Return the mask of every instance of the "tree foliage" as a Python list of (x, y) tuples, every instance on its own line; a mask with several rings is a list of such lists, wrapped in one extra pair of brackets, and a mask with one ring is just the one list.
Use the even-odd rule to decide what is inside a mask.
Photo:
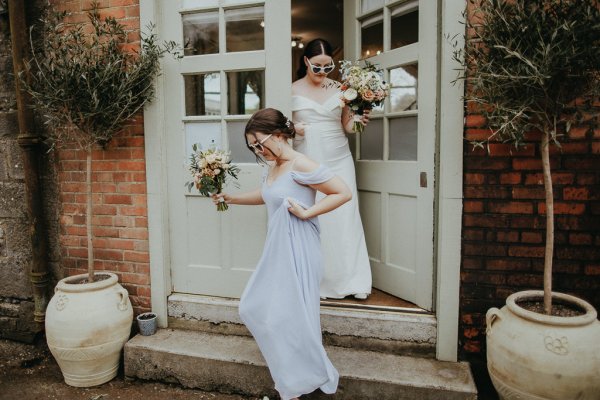
[(477, 105), (478, 110), (486, 117), (491, 130), (490, 139), (521, 144), (526, 133), (536, 129), (543, 132), (548, 131), (555, 143), (560, 132), (567, 132), (573, 123), (581, 122), (582, 114), (600, 94), (600, 7), (599, 0), (471, 0), (472, 12), (467, 23), (466, 47), (456, 50), (454, 57), (466, 67), (460, 79), (464, 79), (467, 85), (466, 101)]
[(105, 145), (122, 127), (152, 99), (154, 94), (154, 80), (159, 73), (161, 57), (168, 52), (174, 53), (176, 45), (171, 42), (160, 45), (153, 33), (141, 36), (141, 53), (128, 50), (127, 37), (124, 27), (111, 17), (101, 18), (95, 4), (88, 16), (90, 24), (67, 25), (64, 21), (66, 13), (48, 10), (33, 29), (40, 29), (36, 34), (36, 40), (32, 40), (32, 57), (26, 65), (27, 79), (25, 85), (35, 102), (36, 107), (43, 115), (55, 144), (74, 141), (83, 149), (89, 150), (93, 144)]

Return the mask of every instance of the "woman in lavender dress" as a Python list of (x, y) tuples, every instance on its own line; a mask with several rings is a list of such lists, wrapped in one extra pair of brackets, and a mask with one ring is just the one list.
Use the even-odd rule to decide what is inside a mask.
[[(259, 205), (266, 204), (269, 218), (267, 237), (262, 256), (243, 293), (240, 302), (240, 316), (256, 340), (265, 359), (282, 400), (296, 399), (319, 388), (325, 393), (335, 393), (340, 375), (329, 360), (322, 343), (319, 307), (319, 286), (322, 276), (322, 268), (318, 216), (334, 209), (350, 200), (351, 192), (347, 185), (326, 166), (320, 165), (293, 149), (289, 142), (295, 135), (294, 125), (282, 113), (274, 109), (263, 109), (253, 115), (246, 126), (245, 138), (248, 148), (271, 165), (265, 172), (261, 188), (241, 194), (221, 194), (212, 196), (215, 202), (224, 201), (228, 204)], [(324, 197), (315, 203), (316, 191), (323, 193)]]

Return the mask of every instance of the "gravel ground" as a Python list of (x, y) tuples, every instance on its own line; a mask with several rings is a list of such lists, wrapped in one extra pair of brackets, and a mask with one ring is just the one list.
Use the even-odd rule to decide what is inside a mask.
[(122, 370), (115, 379), (102, 385), (91, 388), (75, 388), (65, 384), (59, 368), (44, 342), (36, 345), (30, 345), (8, 340), (0, 340), (0, 400), (45, 400), (49, 399), (72, 400), (213, 400), (257, 400), (259, 399), (235, 395), (229, 395), (182, 388), (181, 386), (138, 380), (124, 380)]

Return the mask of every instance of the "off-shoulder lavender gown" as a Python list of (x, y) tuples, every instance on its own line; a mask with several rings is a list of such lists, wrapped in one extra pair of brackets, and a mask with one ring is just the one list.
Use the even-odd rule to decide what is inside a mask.
[(265, 173), (262, 186), (262, 196), (267, 207), (269, 219), (267, 237), (262, 256), (241, 297), (239, 315), (254, 337), (266, 361), (278, 392), (283, 400), (287, 400), (313, 391), (319, 388), (325, 393), (336, 392), (339, 376), (328, 357), (322, 343), (319, 306), (319, 286), (322, 274), (322, 266), (318, 219), (314, 218), (309, 220), (301, 220), (288, 211), (288, 197), (307, 208), (314, 204), (316, 191), (305, 185), (325, 182), (334, 176), (330, 169), (322, 165), (311, 173), (285, 172), (268, 185)]

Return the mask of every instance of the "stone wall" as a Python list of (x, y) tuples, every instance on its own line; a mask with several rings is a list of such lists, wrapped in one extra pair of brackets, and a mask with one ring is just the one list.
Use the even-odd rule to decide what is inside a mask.
[[(0, 337), (28, 341), (32, 341), (37, 333), (43, 329), (43, 325), (33, 322), (34, 304), (32, 290), (28, 274), (31, 257), (31, 245), (28, 234), (29, 220), (26, 207), (25, 186), (21, 149), (17, 142), (19, 130), (17, 116), (8, 13), (5, 2), (0, 2)], [(57, 223), (56, 210), (57, 200), (55, 177), (52, 158), (53, 154), (43, 154), (41, 161), (41, 170), (46, 172), (42, 178), (44, 197), (45, 216), (50, 216), (46, 222), (50, 239), (49, 248), (50, 267), (55, 274), (58, 268)], [(51, 280), (49, 288), (54, 287), (54, 279)]]

